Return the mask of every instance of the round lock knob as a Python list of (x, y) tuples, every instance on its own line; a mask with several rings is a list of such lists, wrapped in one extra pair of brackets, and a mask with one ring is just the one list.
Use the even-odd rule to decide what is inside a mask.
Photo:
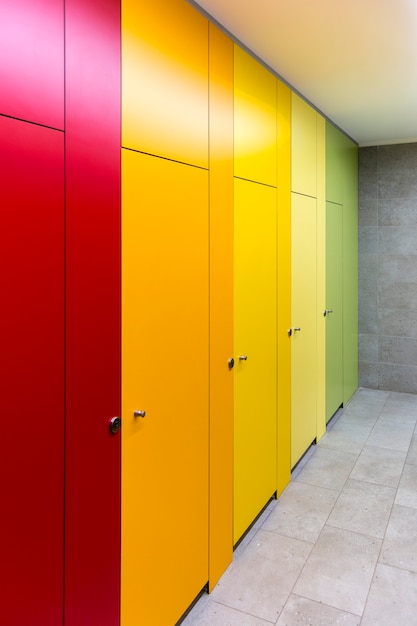
[(121, 426), (121, 419), (118, 417), (113, 417), (109, 422), (109, 427), (112, 434), (116, 434), (119, 430)]
[(232, 369), (234, 366), (234, 358), (230, 358), (228, 361), (228, 365), (229, 369)]

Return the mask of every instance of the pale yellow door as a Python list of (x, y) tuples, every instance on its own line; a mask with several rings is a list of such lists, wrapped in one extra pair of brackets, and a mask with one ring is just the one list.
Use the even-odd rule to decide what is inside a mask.
[(317, 321), (316, 288), (317, 284), (316, 255), (316, 199), (308, 196), (292, 193), (292, 335), (291, 416), (291, 468), (295, 465), (316, 437), (317, 393)]
[(237, 179), (235, 183), (234, 290), (235, 397), (234, 446), (234, 543), (236, 543), (276, 490), (276, 429), (277, 425), (276, 408), (277, 372), (276, 253), (276, 188)]
[(208, 171), (127, 150), (122, 150), (122, 499), (121, 626), (160, 624), (175, 624), (208, 580), (208, 380), (209, 312), (208, 298)]

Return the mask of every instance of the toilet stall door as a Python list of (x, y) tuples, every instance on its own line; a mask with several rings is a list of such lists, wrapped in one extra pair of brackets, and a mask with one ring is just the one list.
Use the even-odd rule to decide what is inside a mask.
[(208, 220), (208, 171), (124, 149), (122, 159), (122, 501), (122, 555), (121, 626), (153, 624), (175, 624), (208, 581), (208, 413), (209, 383)]
[(277, 372), (276, 249), (276, 188), (239, 179), (235, 179), (234, 295), (235, 395), (234, 446), (234, 544), (238, 541), (276, 490), (276, 430), (277, 426), (276, 409)]
[(2, 208), (2, 226), (0, 230), (0, 279), (2, 298), (0, 406), (3, 419), (2, 446), (0, 457), (1, 492), (0, 577), (0, 623), (5, 626), (56, 626), (62, 623), (63, 598), (64, 468), (64, 133), (13, 119), (0, 116), (0, 152), (4, 156), (0, 170), (0, 192)]
[(292, 331), (292, 380), (291, 464), (293, 468), (316, 437), (317, 393), (317, 323), (316, 290), (317, 280), (316, 257), (316, 198), (293, 193), (292, 198)]

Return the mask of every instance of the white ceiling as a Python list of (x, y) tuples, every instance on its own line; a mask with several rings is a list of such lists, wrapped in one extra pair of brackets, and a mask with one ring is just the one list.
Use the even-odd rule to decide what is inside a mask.
[(362, 146), (417, 141), (417, 0), (197, 0), (197, 4), (293, 87)]

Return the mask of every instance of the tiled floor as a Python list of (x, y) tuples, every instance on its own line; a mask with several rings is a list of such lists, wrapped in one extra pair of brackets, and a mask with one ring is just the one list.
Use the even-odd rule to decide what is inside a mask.
[(311, 449), (293, 473), (292, 481), (278, 501), (272, 502), (236, 550), (233, 562), (210, 595), (204, 595), (183, 622), (183, 626), (289, 626), (300, 625), (327, 626), (411, 626), (417, 623), (417, 396), (359, 388), (346, 408), (337, 414), (319, 444)]

